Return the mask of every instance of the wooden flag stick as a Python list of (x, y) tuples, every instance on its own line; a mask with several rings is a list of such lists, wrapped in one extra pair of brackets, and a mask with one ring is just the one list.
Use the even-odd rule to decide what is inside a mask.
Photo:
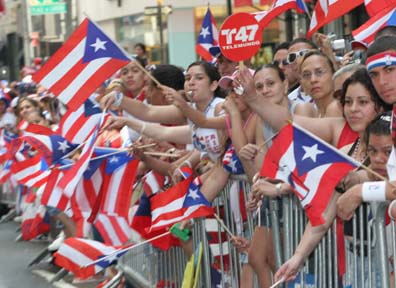
[(144, 154), (146, 155), (155, 156), (174, 157), (180, 157), (180, 155), (178, 154), (169, 153), (157, 152), (145, 151)]
[(161, 84), (157, 79), (152, 76), (150, 72), (145, 69), (139, 62), (140, 61), (135, 60), (136, 65), (153, 81), (157, 86), (161, 86)]
[(220, 226), (222, 226), (224, 230), (228, 233), (230, 237), (235, 237), (231, 231), (229, 229), (224, 223), (222, 219), (215, 213), (214, 214), (214, 215), (217, 221), (219, 222)]

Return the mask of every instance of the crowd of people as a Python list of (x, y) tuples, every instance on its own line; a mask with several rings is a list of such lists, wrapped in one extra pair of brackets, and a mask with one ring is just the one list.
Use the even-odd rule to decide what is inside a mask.
[[(243, 262), (241, 287), (253, 287), (253, 274), (257, 275), (259, 287), (269, 287), (278, 280), (290, 281), (294, 279), (305, 261), (327, 232), (337, 215), (344, 220), (344, 231), (346, 239), (354, 238), (351, 221), (356, 209), (362, 202), (396, 200), (393, 144), (391, 135), (392, 107), (396, 100), (396, 26), (387, 26), (377, 33), (375, 41), (368, 47), (356, 46), (362, 58), (357, 61), (353, 51), (349, 52), (339, 61), (335, 56), (329, 39), (325, 35), (315, 34), (313, 41), (301, 38), (279, 44), (274, 51), (273, 62), (252, 70), (247, 60), (243, 66), (224, 58), (217, 46), (210, 50), (217, 62), (195, 61), (185, 69), (167, 64), (149, 65), (144, 45), (135, 45), (139, 55), (119, 72), (117, 76), (98, 88), (92, 99), (104, 110), (113, 112), (96, 140), (96, 146), (120, 149), (126, 146), (139, 161), (134, 179), (132, 196), (128, 203), (130, 208), (129, 222), (139, 204), (141, 189), (147, 181), (149, 173), (156, 175), (157, 193), (165, 193), (167, 189), (184, 180), (183, 168), (191, 168), (195, 179), (192, 185), (197, 185), (208, 204), (212, 203), (223, 189), (231, 175), (246, 175), (252, 189), (243, 204), (252, 214), (259, 206), (261, 212), (255, 216), (257, 228), (251, 236), (244, 233), (246, 225), (241, 221), (231, 242), (248, 256)], [(282, 196), (294, 193), (291, 184), (258, 176), (264, 159), (279, 131), (292, 121), (371, 169), (376, 175), (365, 169), (356, 169), (337, 184), (324, 213), (325, 223), (319, 226), (308, 223), (293, 256), (277, 269), (275, 262), (271, 223), (264, 214), (269, 207), (269, 199), (276, 197), (282, 206)], [(44, 126), (56, 133), (67, 108), (43, 87), (37, 86), (26, 76), (22, 82), (3, 83), (0, 104), (1, 145), (5, 148), (10, 141), (26, 133), (26, 125), (30, 123)], [(71, 207), (66, 212), (54, 207), (46, 207), (48, 217), (63, 224), (63, 233), (50, 245), (52, 251), (56, 251), (66, 237), (81, 236)], [(32, 194), (40, 201), (40, 189), (29, 187), (22, 189), (11, 177), (7, 180), (23, 200), (16, 209), (23, 219)], [(93, 227), (92, 239), (106, 242), (100, 229)], [(69, 151), (66, 158), (71, 161), (78, 160), (81, 150)], [(193, 254), (191, 242), (181, 243), (187, 255)], [(24, 157), (33, 157), (38, 151), (30, 146)], [(396, 205), (390, 204), (389, 216), (396, 217)], [(378, 285), (378, 269), (373, 269), (373, 281)], [(183, 221), (182, 227), (191, 227), (191, 221)]]

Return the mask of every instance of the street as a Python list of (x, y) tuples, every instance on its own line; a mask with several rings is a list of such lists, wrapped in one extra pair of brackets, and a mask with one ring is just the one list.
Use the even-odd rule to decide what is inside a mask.
[(16, 231), (18, 224), (12, 221), (0, 224), (0, 288), (40, 287), (62, 287), (66, 288), (79, 287), (97, 287), (93, 283), (77, 286), (70, 284), (71, 280), (71, 276), (65, 277), (67, 281), (63, 280), (58, 281), (53, 284), (49, 284), (49, 280), (54, 276), (57, 270), (45, 263), (41, 263), (31, 268), (27, 267), (30, 261), (37, 256), (42, 249), (49, 244), (45, 241), (36, 241), (26, 242), (24, 241), (14, 242), (18, 234)]

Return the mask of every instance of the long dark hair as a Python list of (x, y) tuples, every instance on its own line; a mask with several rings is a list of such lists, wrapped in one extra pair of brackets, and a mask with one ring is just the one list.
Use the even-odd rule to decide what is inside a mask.
[[(194, 66), (198, 66), (202, 67), (205, 73), (209, 78), (210, 82), (211, 83), (215, 81), (219, 81), (221, 77), (221, 76), (217, 68), (212, 64), (208, 62), (204, 61), (195, 61), (188, 66), (187, 71), (192, 67)], [(214, 92), (215, 96), (223, 98), (227, 97), (226, 96), (226, 92), (218, 86), (216, 90)]]
[(347, 90), (350, 85), (358, 83), (365, 87), (365, 89), (371, 94), (371, 99), (375, 104), (376, 109), (378, 110), (382, 108), (386, 111), (391, 110), (392, 106), (384, 102), (380, 97), (376, 90), (366, 69), (364, 68), (360, 68), (353, 73), (349, 78), (347, 78), (343, 84), (342, 93), (340, 100), (343, 107), (345, 106), (345, 99)]

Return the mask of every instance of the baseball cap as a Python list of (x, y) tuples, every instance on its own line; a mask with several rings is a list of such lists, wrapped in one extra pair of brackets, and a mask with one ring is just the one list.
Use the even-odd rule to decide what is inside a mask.
[(364, 43), (366, 42), (356, 40), (352, 40), (350, 44), (351, 44), (351, 48), (354, 49), (360, 49), (358, 48), (366, 50), (368, 49), (368, 44)]
[[(235, 79), (238, 74), (238, 70), (236, 70), (231, 76), (229, 75), (221, 77), (221, 79), (219, 81), (219, 86), (224, 89), (228, 89), (231, 88), (232, 81)], [(255, 70), (251, 69), (249, 69), (249, 71), (253, 77)]]

